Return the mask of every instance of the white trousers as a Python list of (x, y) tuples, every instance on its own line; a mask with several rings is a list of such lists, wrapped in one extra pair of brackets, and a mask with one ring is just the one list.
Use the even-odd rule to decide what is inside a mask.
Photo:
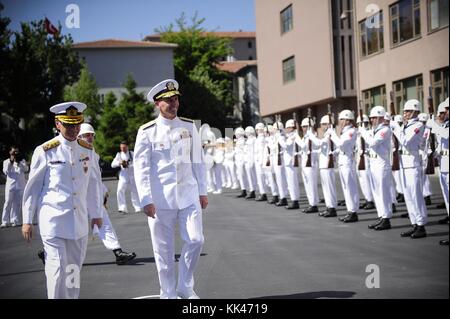
[(113, 250), (121, 248), (115, 231), (111, 223), (108, 212), (105, 208), (103, 208), (102, 225), (99, 229), (99, 233), (98, 234), (99, 238), (103, 243), (105, 247), (109, 250)]
[(45, 272), (47, 284), (47, 291), (48, 299), (76, 299), (79, 297), (80, 285), (80, 277), (82, 265), (85, 258), (88, 239), (88, 235), (78, 240), (72, 240), (55, 237), (42, 236), (42, 240), (45, 253)]
[(392, 218), (392, 202), (393, 204), (392, 195), (392, 171), (390, 167), (382, 168), (384, 167), (376, 167), (376, 165), (371, 165), (370, 168), (371, 172), (370, 185), (373, 196), (373, 198), (377, 211), (378, 217), (383, 218)]
[(231, 185), (232, 187), (236, 185), (237, 185), (238, 181), (237, 182), (237, 177), (236, 175), (234, 162), (230, 162), (225, 162), (224, 165), (228, 178), (227, 179), (231, 181)]
[[(156, 209), (156, 214), (155, 219), (149, 217), (148, 222), (150, 230), (155, 261), (158, 273), (160, 285), (160, 299), (176, 299), (177, 295), (176, 291), (191, 292), (194, 287), (194, 272), (199, 259), (204, 241), (202, 226), (202, 211), (199, 202), (198, 202), (183, 209), (177, 210)], [(179, 260), (178, 271), (178, 287), (176, 287), (175, 264), (174, 258), (175, 248), (174, 234), (177, 222), (179, 227), (181, 237), (184, 242)]]
[(315, 165), (311, 167), (302, 167), (302, 174), (303, 182), (308, 200), (309, 205), (312, 206), (317, 206), (318, 202), (319, 202), (318, 189), (318, 169)]
[(293, 201), (298, 201), (300, 197), (300, 191), (298, 173), (298, 167), (294, 167), (294, 166), (289, 165), (285, 167), (287, 184), (288, 190), (289, 190), (290, 198)]
[(265, 170), (260, 164), (256, 163), (255, 162), (255, 167), (257, 183), (259, 192), (262, 196), (262, 194), (267, 194), (268, 190), (267, 183), (266, 185), (265, 178)]
[(400, 180), (400, 170), (396, 170), (398, 171), (393, 171), (393, 174), (395, 182), (396, 192), (399, 194), (403, 194), (403, 191)]
[(449, 212), (449, 174), (448, 172), (442, 173), (444, 172), (440, 172), (439, 177), (440, 184), (442, 191), (446, 207), (447, 211), (448, 214)]
[(333, 168), (321, 168), (320, 171), (321, 183), (324, 197), (326, 206), (328, 208), (336, 208), (337, 206), (336, 186), (335, 183), (335, 172)]
[(127, 208), (126, 199), (125, 195), (128, 188), (130, 189), (131, 195), (131, 199), (135, 212), (137, 212), (141, 210), (139, 198), (137, 192), (136, 185), (134, 181), (134, 179), (128, 180), (128, 181), (122, 178), (119, 178), (119, 180), (117, 188), (117, 197), (118, 209), (119, 211), (128, 212)]
[(431, 196), (432, 194), (431, 186), (430, 182), (429, 177), (425, 172), (426, 172), (426, 167), (424, 167), (423, 170), (423, 177), (422, 175), (423, 181), (423, 195), (424, 197)]
[(279, 194), (278, 187), (276, 181), (274, 177), (274, 173), (272, 171), (271, 167), (267, 167), (265, 170), (266, 178), (270, 187), (272, 196), (278, 196)]
[(236, 164), (236, 168), (237, 178), (239, 182), (241, 190), (247, 190), (248, 188), (247, 180), (246, 175), (245, 168), (243, 163), (238, 163), (240, 164)]
[(361, 190), (366, 201), (373, 201), (374, 199), (372, 192), (371, 185), (371, 176), (370, 165), (367, 164), (367, 161), (366, 163), (366, 169), (364, 170), (357, 170), (358, 177), (361, 189)]
[(224, 168), (222, 163), (215, 163), (213, 167), (214, 174), (215, 180), (214, 178), (215, 190), (222, 190), (222, 182), (223, 184), (222, 176), (222, 172)]
[(245, 169), (247, 181), (247, 184), (250, 191), (252, 192), (256, 190), (257, 180), (256, 176), (256, 172), (254, 163), (248, 163), (250, 164), (245, 164)]
[(416, 224), (423, 227), (427, 222), (427, 211), (424, 199), (423, 192), (423, 182), (422, 178), (423, 174), (423, 167), (416, 167), (414, 168), (400, 169), (400, 179), (404, 193), (405, 201), (408, 212), (410, 219), (412, 225)]
[(275, 179), (277, 186), (279, 194), (280, 199), (286, 198), (287, 194), (287, 184), (285, 168), (283, 165), (277, 166), (279, 165), (275, 165), (274, 168), (275, 175)]
[(21, 222), (21, 214), (20, 214), (23, 195), (23, 190), (7, 190), (5, 187), (5, 202), (3, 207), (2, 220), (2, 224), (7, 224), (11, 223), (20, 224)]
[(357, 183), (357, 176), (356, 169), (355, 165), (343, 165), (339, 166), (339, 170), (341, 183), (345, 200), (347, 210), (350, 212), (357, 212), (359, 208), (359, 193)]

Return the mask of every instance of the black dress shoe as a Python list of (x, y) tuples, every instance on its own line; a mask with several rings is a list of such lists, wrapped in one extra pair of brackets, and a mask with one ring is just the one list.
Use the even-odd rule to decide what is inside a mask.
[(275, 204), (279, 201), (279, 197), (277, 194), (275, 197), (274, 195), (270, 201), (267, 202), (270, 204)]
[(400, 217), (403, 218), (408, 218), (409, 216), (409, 214), (407, 213), (403, 213), (403, 215), (402, 213)]
[(358, 216), (356, 212), (347, 212), (349, 213), (345, 216), (341, 218), (339, 218), (339, 220), (345, 223), (357, 222), (358, 220)]
[(328, 218), (331, 217), (337, 217), (337, 214), (335, 208), (328, 208), (328, 210), (322, 214), (322, 217)]
[(328, 213), (328, 212), (330, 208), (327, 207), (325, 211), (319, 213), (318, 216), (323, 217), (324, 214)]
[(360, 204), (359, 207), (359, 209), (364, 209), (368, 202), (366, 200), (365, 202)]
[(369, 230), (370, 229), (373, 229), (377, 226), (382, 222), (382, 218), (379, 218), (375, 223), (371, 224), (368, 225)]
[(267, 201), (267, 196), (266, 194), (262, 194), (254, 201)]
[(246, 190), (242, 190), (241, 194), (236, 197), (239, 198), (243, 198), (247, 196), (247, 194)]
[(294, 200), (296, 201), (293, 201), (287, 206), (285, 208), (290, 210), (294, 209), (298, 209), (300, 208), (298, 200)]
[(305, 214), (312, 213), (317, 213), (318, 211), (318, 210), (317, 206), (310, 206), (302, 211), (304, 212), (302, 213), (307, 213)]
[(426, 231), (424, 226), (418, 226), (414, 232), (415, 233), (411, 234), (411, 238), (415, 239), (422, 238), (426, 237), (427, 235)]
[(252, 199), (256, 198), (255, 191), (251, 191), (250, 194), (249, 194), (244, 198), (247, 199)]
[(383, 218), (380, 224), (374, 227), (374, 229), (378, 231), (390, 229), (391, 227), (390, 220), (387, 218)]
[(425, 198), (424, 196), (425, 203), (427, 206), (432, 205), (431, 198), (430, 196), (426, 196)]
[(338, 206), (345, 206), (345, 200), (339, 200), (338, 202)]
[(124, 265), (136, 257), (136, 255), (134, 252), (132, 253), (122, 251), (116, 255), (116, 264), (119, 265)]
[(398, 203), (400, 203), (404, 202), (404, 195), (401, 193), (399, 193), (396, 198)]
[(441, 203), (441, 204), (436, 205), (436, 209), (442, 209), (446, 208), (445, 203)]
[(449, 222), (449, 218), (448, 216), (444, 218), (439, 220), (438, 221), (439, 224), (448, 224)]
[(412, 229), (408, 231), (403, 232), (399, 235), (402, 237), (410, 237), (415, 231), (418, 226), (415, 223), (413, 226), (412, 224)]
[(448, 246), (449, 244), (449, 240), (447, 239), (443, 239), (445, 240), (440, 240), (439, 243), (440, 245), (444, 245)]
[(321, 199), (320, 198), (319, 203), (325, 203), (325, 199)]
[(45, 266), (45, 253), (43, 249), (39, 250), (37, 254), (39, 258), (39, 260), (40, 258), (42, 262)]
[(287, 199), (285, 198), (283, 198), (279, 200), (275, 205), (279, 207), (288, 205)]
[(374, 209), (375, 207), (374, 203), (372, 202), (374, 201), (369, 201), (369, 203), (368, 201), (364, 207), (365, 210)]

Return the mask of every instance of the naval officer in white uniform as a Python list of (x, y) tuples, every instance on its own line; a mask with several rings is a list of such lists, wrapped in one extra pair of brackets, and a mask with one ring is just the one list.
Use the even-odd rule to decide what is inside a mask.
[[(158, 118), (141, 126), (138, 132), (135, 147), (135, 177), (141, 204), (147, 216), (152, 240), (152, 244), (160, 283), (160, 298), (177, 298), (177, 293), (180, 298), (199, 299), (194, 290), (194, 273), (204, 242), (202, 226), (202, 209), (206, 208), (208, 203), (204, 163), (202, 157), (202, 149), (200, 137), (192, 120), (178, 117), (179, 99), (178, 83), (174, 80), (169, 79), (156, 84), (147, 95), (149, 101), (154, 102), (160, 113)], [(178, 284), (176, 280), (174, 255), (175, 251), (174, 231), (177, 223), (184, 243), (179, 261)]]
[(62, 298), (78, 298), (80, 286), (80, 270), (85, 257), (87, 245), (89, 228), (88, 215), (92, 218), (91, 226), (101, 227), (102, 223), (100, 206), (102, 202), (98, 192), (98, 181), (93, 173), (93, 160), (94, 156), (92, 148), (87, 142), (77, 138), (83, 118), (83, 112), (87, 105), (77, 102), (68, 102), (55, 105), (50, 108), (51, 112), (55, 113), (55, 123), (60, 134), (51, 140), (37, 147), (33, 154), (28, 182), (25, 187), (22, 206), (23, 214), (22, 234), (29, 243), (33, 234), (33, 217), (37, 213), (40, 232), (45, 252), (45, 271), (47, 282), (47, 293), (49, 299)]

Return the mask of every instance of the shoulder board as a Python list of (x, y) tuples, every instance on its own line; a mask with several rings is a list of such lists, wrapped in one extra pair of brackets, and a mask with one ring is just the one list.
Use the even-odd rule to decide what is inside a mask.
[(156, 124), (156, 120), (152, 120), (152, 121), (146, 123), (141, 126), (140, 129), (145, 130), (151, 127)]
[(83, 147), (88, 149), (91, 150), (93, 149), (92, 145), (85, 141), (81, 139), (77, 139), (78, 144)]
[(57, 139), (53, 139), (42, 145), (44, 151), (47, 151), (60, 145), (60, 141)]
[(180, 120), (192, 123), (194, 123), (194, 120), (188, 118), (180, 117), (179, 118)]

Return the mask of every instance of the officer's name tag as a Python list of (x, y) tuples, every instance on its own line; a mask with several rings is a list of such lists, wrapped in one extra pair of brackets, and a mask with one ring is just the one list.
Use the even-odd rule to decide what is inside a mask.
[(55, 161), (51, 161), (48, 163), (53, 164), (64, 164), (67, 162), (63, 161), (57, 160)]
[(170, 149), (170, 142), (166, 142), (162, 141), (161, 142), (157, 142), (153, 143), (153, 149), (156, 150), (165, 150)]

